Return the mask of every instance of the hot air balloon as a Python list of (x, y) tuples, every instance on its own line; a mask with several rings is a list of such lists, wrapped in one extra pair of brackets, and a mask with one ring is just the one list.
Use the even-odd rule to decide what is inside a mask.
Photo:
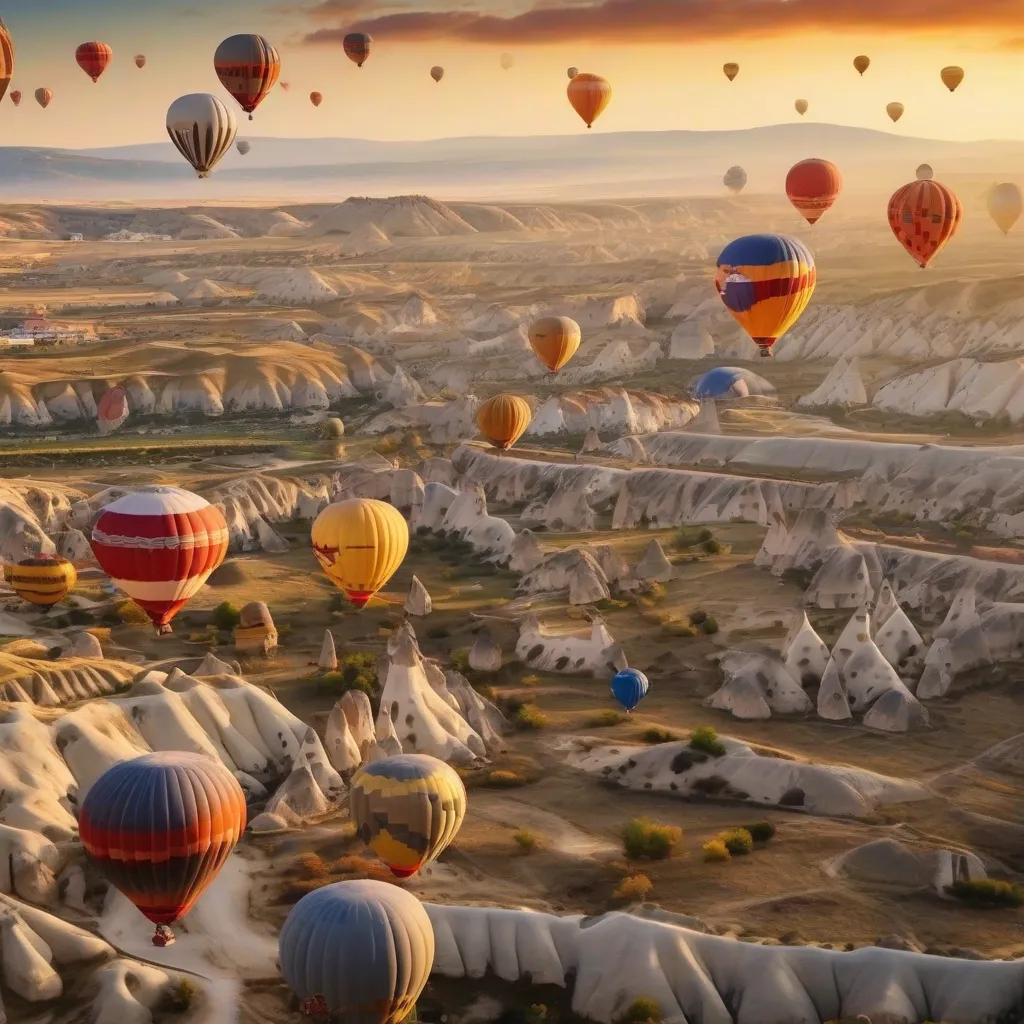
[(124, 424), (130, 413), (127, 391), (121, 386), (115, 386), (107, 391), (100, 400), (97, 406), (97, 420), (101, 434), (106, 434), (114, 431)]
[[(0, 101), (5, 96), (14, 73), (15, 63), (15, 50), (12, 37), (1, 17), (0, 19)], [(19, 100), (14, 102), (16, 106), (20, 100), (21, 92), (18, 93)]]
[(515, 59), (513, 54), (505, 52), (501, 54), (500, 61), (501, 67), (505, 70), (511, 69), (514, 65)]
[(4, 578), (12, 587), (17, 595), (26, 601), (39, 607), (51, 607), (64, 598), (77, 584), (77, 574), (72, 562), (57, 555), (38, 555), (21, 560), (17, 565), (4, 566)]
[(281, 81), (279, 84), (282, 90), (286, 92), (290, 91), (291, 83), (287, 81)]
[(635, 669), (628, 668), (617, 673), (611, 681), (611, 691), (616, 700), (624, 707), (627, 713), (632, 711), (648, 693), (649, 685), (647, 677), (641, 672)]
[(357, 66), (361, 68), (372, 52), (375, 43), (369, 34), (360, 32), (346, 34), (343, 41), (343, 49), (345, 53)]
[(502, 451), (506, 451), (514, 445), (527, 429), (532, 418), (532, 412), (528, 402), (520, 396), (508, 394), (499, 394), (489, 399), (478, 408), (477, 420), (480, 431), (495, 447)]
[(740, 67), (738, 63), (731, 62), (723, 65), (723, 71), (727, 78), (732, 81), (737, 77)]
[(252, 120), (252, 113), (277, 83), (281, 69), (280, 58), (275, 48), (263, 37), (253, 34), (238, 34), (229, 37), (221, 42), (214, 55), (214, 66), (220, 82)]
[(579, 74), (579, 69), (574, 66), (567, 69), (567, 75), (570, 80), (574, 78)]
[(323, 101), (323, 97), (321, 93), (317, 91), (310, 92), (310, 101), (314, 107), (319, 107)]
[(568, 317), (560, 316), (548, 316), (535, 321), (529, 329), (528, 335), (531, 346), (538, 359), (552, 372), (556, 372), (570, 361), (578, 349), (581, 341), (581, 330), (577, 322)]
[(987, 199), (988, 212), (993, 220), (1006, 236), (1019, 218), (1024, 208), (1024, 200), (1020, 187), (1014, 183), (1001, 183), (989, 192)]
[(170, 926), (186, 914), (222, 868), (246, 826), (246, 798), (234, 775), (220, 762), (204, 754), (176, 751), (151, 753), (113, 764), (90, 786), (79, 811), (79, 836), (91, 863), (107, 881), (126, 896), (156, 927), (152, 944), (163, 947), (174, 941)]
[(859, 74), (862, 77), (870, 65), (870, 58), (865, 55), (857, 55), (853, 61), (853, 65)]
[(597, 75), (581, 73), (570, 82), (567, 91), (570, 103), (586, 124), (589, 129), (610, 102), (612, 97), (612, 89), (609, 82)]
[(251, 149), (251, 143), (246, 140), (238, 140), (236, 144), (237, 151), (243, 156), (248, 154)]
[(805, 115), (809, 108), (809, 102), (805, 99), (797, 99), (794, 104), (795, 109), (801, 116)]
[(903, 115), (905, 108), (903, 104), (899, 102), (890, 102), (886, 108), (886, 112), (893, 122), (897, 122)]
[(785, 185), (788, 198), (794, 207), (802, 214), (809, 224), (815, 224), (826, 211), (830, 209), (842, 188), (842, 178), (838, 168), (832, 163), (823, 159), (813, 158), (798, 162), (788, 172)]
[(184, 604), (200, 590), (211, 573), (221, 565), (227, 551), (229, 536), (223, 513), (200, 496), (176, 487), (155, 485), (132, 491), (103, 508), (93, 527), (91, 545), (95, 559), (116, 585), (147, 613), (161, 635), (171, 632), (170, 622)]
[(409, 526), (395, 507), (385, 502), (373, 499), (354, 498), (328, 505), (319, 514), (313, 524), (311, 534), (313, 552), (325, 574), (348, 598), (356, 608), (363, 608), (373, 595), (386, 585), (406, 557), (409, 541)]
[(141, 69), (145, 67), (146, 63), (146, 58), (144, 54), (135, 54), (134, 61), (137, 67), (137, 68)]
[(206, 178), (233, 143), (237, 132), (237, 125), (234, 113), (218, 98), (209, 94), (187, 94), (174, 101), (168, 109), (166, 123), (168, 135), (177, 149), (194, 168), (199, 178)]
[(727, 245), (718, 258), (715, 283), (723, 302), (735, 319), (759, 348), (762, 356), (769, 357), (774, 342), (795, 324), (809, 303), (816, 283), (816, 271), (812, 255), (803, 243), (793, 237), (771, 234), (741, 236)]
[(902, 187), (893, 194), (888, 205), (888, 220), (893, 233), (911, 257), (924, 269), (957, 231), (963, 215), (962, 205), (956, 195), (946, 186), (934, 180), (918, 180)]
[(278, 949), (281, 974), (298, 999), (300, 1012), (312, 1017), (363, 1024), (397, 1024), (412, 1015), (432, 968), (435, 950), (434, 930), (425, 909), (413, 894), (388, 883), (370, 880), (349, 880), (324, 886), (304, 895), (291, 910), (281, 930)]
[(963, 68), (956, 66), (947, 66), (942, 69), (940, 73), (940, 77), (944, 85), (948, 88), (950, 92), (954, 92), (964, 79), (965, 75)]
[(928, 163), (922, 163), (916, 170), (916, 176), (917, 180), (928, 180), (932, 179), (934, 175), (933, 168)]
[(52, 100), (54, 94), (52, 90), (48, 88), (39, 88), (35, 90), (34, 96), (37, 102), (43, 109), (46, 109)]
[(78, 64), (81, 68), (95, 83), (104, 72), (111, 62), (113, 55), (111, 47), (105, 43), (97, 41), (90, 41), (77, 46), (75, 57)]
[(430, 74), (434, 81), (439, 83), (444, 76), (444, 69), (438, 65), (431, 68)]
[(465, 817), (467, 798), (465, 787), (457, 772), (445, 762), (431, 756), (419, 754), (401, 754), (363, 765), (352, 777), (349, 794), (351, 813), (359, 838), (376, 853), (396, 877), (407, 878), (438, 857), (455, 837)]
[(19, 106), (22, 98), (22, 92), (19, 90), (13, 90), (10, 94), (11, 100), (15, 106)]
[(729, 168), (723, 178), (723, 184), (732, 192), (738, 194), (745, 186), (747, 182), (747, 176), (745, 170), (737, 165)]

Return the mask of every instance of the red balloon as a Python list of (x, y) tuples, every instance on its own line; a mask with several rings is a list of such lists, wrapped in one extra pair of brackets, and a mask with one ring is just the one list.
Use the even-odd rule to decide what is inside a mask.
[(786, 192), (791, 203), (802, 214), (809, 224), (815, 224), (826, 211), (831, 208), (842, 188), (842, 178), (839, 169), (829, 161), (817, 158), (800, 161), (789, 170), (786, 180)]
[(112, 60), (113, 55), (111, 47), (105, 43), (97, 41), (91, 41), (81, 44), (76, 51), (76, 61), (82, 69), (95, 83), (104, 72)]
[(923, 270), (957, 231), (963, 217), (963, 206), (953, 191), (938, 181), (927, 179), (914, 181), (898, 189), (888, 203), (888, 218), (891, 229), (899, 242)]
[(22, 98), (22, 92), (19, 90), (14, 90), (10, 93), (10, 97), (15, 106), (19, 106)]

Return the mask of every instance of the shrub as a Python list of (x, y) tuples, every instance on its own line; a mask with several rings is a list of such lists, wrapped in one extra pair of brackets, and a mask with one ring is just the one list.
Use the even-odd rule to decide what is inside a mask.
[(527, 854), (533, 852), (539, 844), (539, 838), (535, 833), (522, 829), (515, 832), (513, 836), (513, 840), (522, 851)]
[(591, 718), (588, 723), (588, 727), (593, 728), (612, 727), (621, 724), (628, 717), (624, 714), (612, 709), (604, 709)]
[(528, 703), (520, 706), (515, 715), (515, 722), (518, 727), (525, 730), (538, 730), (546, 728), (549, 723), (548, 717), (536, 704)]
[(613, 898), (634, 901), (643, 900), (653, 891), (653, 884), (648, 876), (641, 873), (637, 873), (624, 878), (615, 889), (613, 893)]
[(716, 757), (725, 756), (726, 748), (718, 739), (716, 730), (709, 726), (701, 726), (692, 731), (689, 742), (690, 747)]
[(751, 834), (746, 828), (735, 828), (721, 832), (717, 838), (724, 844), (730, 855), (736, 856), (749, 854), (753, 848), (753, 839)]
[(142, 625), (150, 623), (149, 617), (143, 609), (132, 600), (128, 599), (119, 603), (115, 609), (117, 618), (125, 625)]
[(677, 637), (692, 637), (696, 635), (696, 630), (690, 625), (674, 620), (669, 620), (661, 624), (661, 632), (667, 635)]
[(329, 867), (319, 854), (308, 852), (301, 855), (298, 859), (301, 870), (308, 876), (313, 877), (325, 877), (329, 872)]
[(542, 1004), (532, 1004), (524, 1013), (524, 1024), (546, 1024), (548, 1017), (548, 1009), (546, 1005)]
[(771, 822), (765, 821), (760, 821), (744, 827), (749, 832), (754, 842), (762, 843), (770, 841), (776, 835), (776, 828)]
[(704, 553), (712, 556), (722, 554), (723, 548), (719, 541), (712, 537), (702, 543), (701, 547)]
[(688, 617), (691, 625), (700, 626), (708, 617), (707, 612), (702, 609), (695, 609), (690, 612)]
[(617, 1020), (615, 1024), (661, 1024), (663, 1018), (660, 1006), (656, 1000), (646, 997), (635, 999), (630, 1005), (622, 1016)]
[(521, 680), (521, 684), (526, 687), (533, 687), (539, 685), (541, 681), (541, 677), (535, 674), (525, 675)]
[(625, 853), (630, 860), (648, 859), (653, 860), (661, 860), (670, 857), (674, 848), (682, 840), (682, 830), (677, 827), (656, 823), (645, 817), (637, 817), (627, 822), (622, 828), (621, 834)]
[(982, 905), (1019, 907), (1024, 905), (1024, 887), (1010, 882), (986, 878), (973, 880), (958, 880), (947, 888), (947, 892), (961, 900)]
[(339, 661), (339, 671), (324, 674), (316, 680), (317, 687), (324, 693), (338, 697), (351, 690), (360, 690), (372, 698), (376, 696), (378, 691), (377, 666), (376, 656), (369, 652), (353, 652), (343, 656)]
[(672, 545), (678, 550), (687, 550), (712, 538), (712, 532), (706, 528), (698, 528), (691, 526), (682, 526), (676, 532), (673, 538)]
[(465, 674), (470, 671), (469, 658), (469, 649), (464, 647), (456, 649), (451, 652), (451, 658), (452, 664), (456, 671)]
[(730, 852), (724, 841), (720, 839), (713, 839), (703, 844), (702, 848), (705, 862), (721, 862), (728, 861), (731, 856)]
[(700, 628), (703, 633), (707, 635), (715, 635), (719, 630), (719, 626), (714, 618), (709, 617), (701, 624)]
[(241, 618), (240, 610), (230, 602), (224, 600), (212, 611), (211, 622), (219, 631), (231, 631), (240, 624)]
[(658, 727), (652, 727), (645, 730), (642, 734), (642, 738), (644, 742), (654, 745), (673, 741), (679, 738), (675, 734), (668, 730)]
[(191, 980), (183, 978), (169, 990), (167, 997), (167, 1009), (173, 1013), (186, 1013), (191, 1007), (197, 988)]
[(525, 785), (526, 781), (523, 777), (513, 771), (500, 769), (492, 771), (486, 776), (485, 785), (494, 788), (513, 788)]

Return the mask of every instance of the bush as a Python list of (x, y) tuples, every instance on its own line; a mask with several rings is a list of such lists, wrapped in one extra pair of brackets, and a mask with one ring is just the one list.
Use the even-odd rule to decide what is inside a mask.
[(617, 1020), (615, 1024), (660, 1024), (663, 1018), (660, 1006), (655, 999), (643, 997), (635, 1000), (630, 1005), (622, 1016)]
[(754, 842), (762, 843), (770, 841), (776, 835), (776, 827), (771, 823), (767, 821), (761, 821), (744, 827), (749, 832)]
[(191, 980), (183, 978), (169, 990), (167, 1001), (167, 1007), (170, 1012), (177, 1013), (186, 1013), (191, 1007), (197, 989)]
[(232, 630), (240, 624), (241, 616), (240, 610), (234, 605), (228, 601), (224, 601), (217, 606), (213, 611), (211, 618), (212, 624), (219, 630), (224, 631), (228, 631)]
[(521, 680), (521, 684), (526, 687), (534, 687), (539, 685), (541, 681), (541, 677), (535, 674), (525, 675)]
[(668, 730), (658, 727), (652, 727), (645, 730), (642, 734), (642, 738), (644, 742), (654, 745), (673, 741), (679, 738), (675, 734)]
[(613, 898), (634, 901), (643, 900), (653, 891), (653, 884), (648, 876), (641, 873), (637, 873), (624, 878), (615, 889), (613, 893)]
[(144, 625), (150, 622), (149, 615), (138, 605), (133, 601), (128, 599), (121, 602), (117, 605), (115, 610), (117, 618), (125, 625)]
[(728, 861), (731, 856), (730, 852), (723, 839), (713, 839), (703, 844), (702, 848), (705, 862), (721, 862)]
[(470, 671), (469, 658), (469, 648), (459, 648), (452, 651), (451, 656), (452, 665), (456, 671), (465, 674)]
[(513, 834), (513, 840), (522, 851), (527, 854), (533, 852), (539, 844), (539, 839), (536, 834), (527, 830), (519, 830)]
[(674, 620), (669, 620), (661, 624), (661, 632), (670, 636), (690, 638), (696, 635), (696, 630), (690, 625)]
[(300, 870), (310, 877), (325, 877), (329, 872), (329, 865), (325, 862), (321, 856), (315, 853), (309, 852), (301, 855), (298, 859)]
[(677, 827), (656, 823), (645, 817), (637, 817), (627, 822), (621, 829), (624, 851), (630, 860), (648, 859), (653, 860), (661, 860), (670, 857), (674, 848), (682, 840), (682, 830)]
[(549, 724), (549, 720), (547, 716), (537, 705), (531, 703), (521, 705), (516, 712), (515, 717), (516, 724), (520, 729), (529, 730), (538, 730), (546, 728)]
[(338, 697), (351, 690), (360, 690), (372, 699), (378, 695), (377, 660), (371, 652), (354, 652), (345, 655), (340, 659), (338, 671), (327, 673), (317, 678), (316, 683), (317, 688), (326, 694)]
[(486, 776), (485, 785), (492, 788), (514, 788), (526, 785), (526, 780), (514, 771), (500, 769), (492, 771)]
[(684, 526), (679, 528), (673, 538), (672, 545), (678, 550), (687, 550), (712, 538), (712, 532), (706, 528), (698, 528), (691, 526)]
[(714, 618), (709, 617), (701, 624), (700, 628), (703, 633), (707, 635), (715, 635), (719, 630), (719, 626)]
[(726, 748), (718, 739), (715, 729), (709, 726), (702, 726), (692, 731), (689, 742), (690, 747), (716, 757), (725, 756)]
[(955, 897), (964, 901), (987, 906), (1002, 906), (1019, 907), (1024, 905), (1024, 887), (1013, 883), (988, 878), (973, 880), (958, 880), (948, 887), (946, 891)]
[(704, 553), (712, 556), (722, 554), (723, 548), (720, 542), (712, 537), (702, 543), (701, 547)]
[(753, 848), (753, 839), (751, 834), (746, 828), (735, 828), (721, 832), (717, 838), (724, 844), (730, 855), (736, 856), (749, 854)]
[(591, 718), (588, 722), (588, 728), (595, 728), (612, 727), (620, 724), (626, 720), (626, 715), (612, 709), (604, 709)]
[(691, 625), (698, 626), (702, 624), (708, 617), (707, 613), (702, 609), (695, 609), (690, 612), (688, 617)]

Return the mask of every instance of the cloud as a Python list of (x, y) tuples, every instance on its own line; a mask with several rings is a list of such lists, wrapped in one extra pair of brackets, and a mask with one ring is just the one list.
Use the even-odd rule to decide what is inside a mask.
[[(1024, 4), (1019, 0), (985, 0), (982, 4), (961, 0), (589, 0), (538, 0), (530, 10), (505, 14), (484, 13), (481, 4), (493, 7), (488, 0), (476, 0), (475, 5), (447, 11), (410, 10), (364, 18), (356, 24), (315, 30), (305, 37), (306, 43), (337, 43), (351, 27), (394, 41), (425, 41), (446, 40), (480, 44), (523, 45), (567, 42), (645, 44), (659, 44), (721, 38), (760, 38), (811, 31), (900, 33), (907, 32), (919, 36), (927, 33), (979, 30), (1003, 33), (1024, 28)], [(346, 0), (323, 0), (314, 10), (323, 8)]]

